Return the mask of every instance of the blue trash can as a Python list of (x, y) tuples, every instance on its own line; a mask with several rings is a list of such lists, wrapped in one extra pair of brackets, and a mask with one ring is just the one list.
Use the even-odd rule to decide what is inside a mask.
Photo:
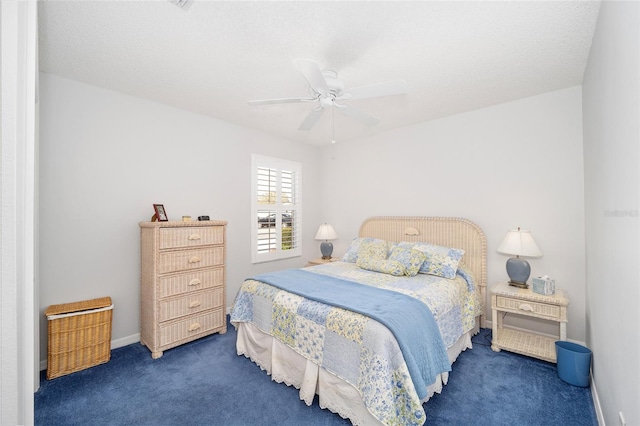
[(556, 348), (557, 370), (559, 378), (568, 383), (575, 386), (584, 387), (589, 386), (590, 369), (591, 361), (592, 351), (581, 345), (565, 341), (555, 341)]

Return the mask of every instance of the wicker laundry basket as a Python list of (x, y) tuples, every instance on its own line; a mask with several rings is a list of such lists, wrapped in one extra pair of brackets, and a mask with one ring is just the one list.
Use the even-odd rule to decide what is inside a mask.
[(104, 297), (85, 301), (49, 306), (45, 312), (48, 322), (48, 340), (47, 379), (51, 379), (88, 368), (97, 365), (108, 362), (110, 358), (113, 304), (110, 297)]

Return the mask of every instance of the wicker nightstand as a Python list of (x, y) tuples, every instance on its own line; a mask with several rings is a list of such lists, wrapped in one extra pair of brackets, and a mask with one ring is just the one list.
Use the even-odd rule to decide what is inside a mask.
[[(504, 282), (498, 284), (491, 289), (492, 325), (492, 350), (498, 352), (502, 349), (556, 363), (555, 340), (566, 340), (567, 309), (569, 301), (565, 293), (558, 289), (554, 295), (547, 296), (534, 293), (530, 288), (524, 289), (511, 286)], [(521, 331), (503, 327), (503, 318), (506, 313), (510, 313), (553, 321), (559, 323), (559, 335), (557, 339), (531, 332)]]
[(311, 266), (319, 265), (337, 261), (340, 259), (336, 258), (333, 257), (329, 259), (318, 258), (314, 259), (308, 261), (306, 267)]

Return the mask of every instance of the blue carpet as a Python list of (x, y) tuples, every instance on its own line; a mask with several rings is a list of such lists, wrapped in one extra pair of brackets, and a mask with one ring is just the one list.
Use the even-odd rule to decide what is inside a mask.
[[(47, 381), (43, 372), (41, 376), (41, 388), (35, 395), (35, 425), (346, 425), (351, 423), (326, 410), (320, 410), (316, 398), (311, 408), (301, 401), (295, 388), (273, 382), (267, 374), (245, 357), (236, 355), (235, 346), (236, 330), (231, 326), (225, 335), (213, 335), (167, 351), (157, 360), (152, 359), (146, 347), (136, 344), (112, 350), (109, 363)], [(428, 425), (598, 425), (589, 389), (569, 385), (558, 378), (554, 364), (506, 352), (496, 353), (490, 350), (491, 330), (484, 329), (473, 339), (474, 349), (463, 352), (454, 364), (449, 383), (442, 392), (425, 404)]]

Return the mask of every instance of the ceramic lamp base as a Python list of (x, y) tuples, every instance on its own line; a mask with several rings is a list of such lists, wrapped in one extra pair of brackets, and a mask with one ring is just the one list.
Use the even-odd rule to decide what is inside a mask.
[(526, 260), (519, 258), (509, 258), (506, 264), (506, 268), (509, 278), (510, 278), (509, 285), (518, 287), (523, 288), (528, 288), (527, 281), (529, 278), (531, 270), (529, 264)]
[(330, 242), (324, 241), (326, 242), (322, 242), (320, 247), (322, 255), (322, 259), (331, 259), (331, 257), (333, 250), (333, 244)]

